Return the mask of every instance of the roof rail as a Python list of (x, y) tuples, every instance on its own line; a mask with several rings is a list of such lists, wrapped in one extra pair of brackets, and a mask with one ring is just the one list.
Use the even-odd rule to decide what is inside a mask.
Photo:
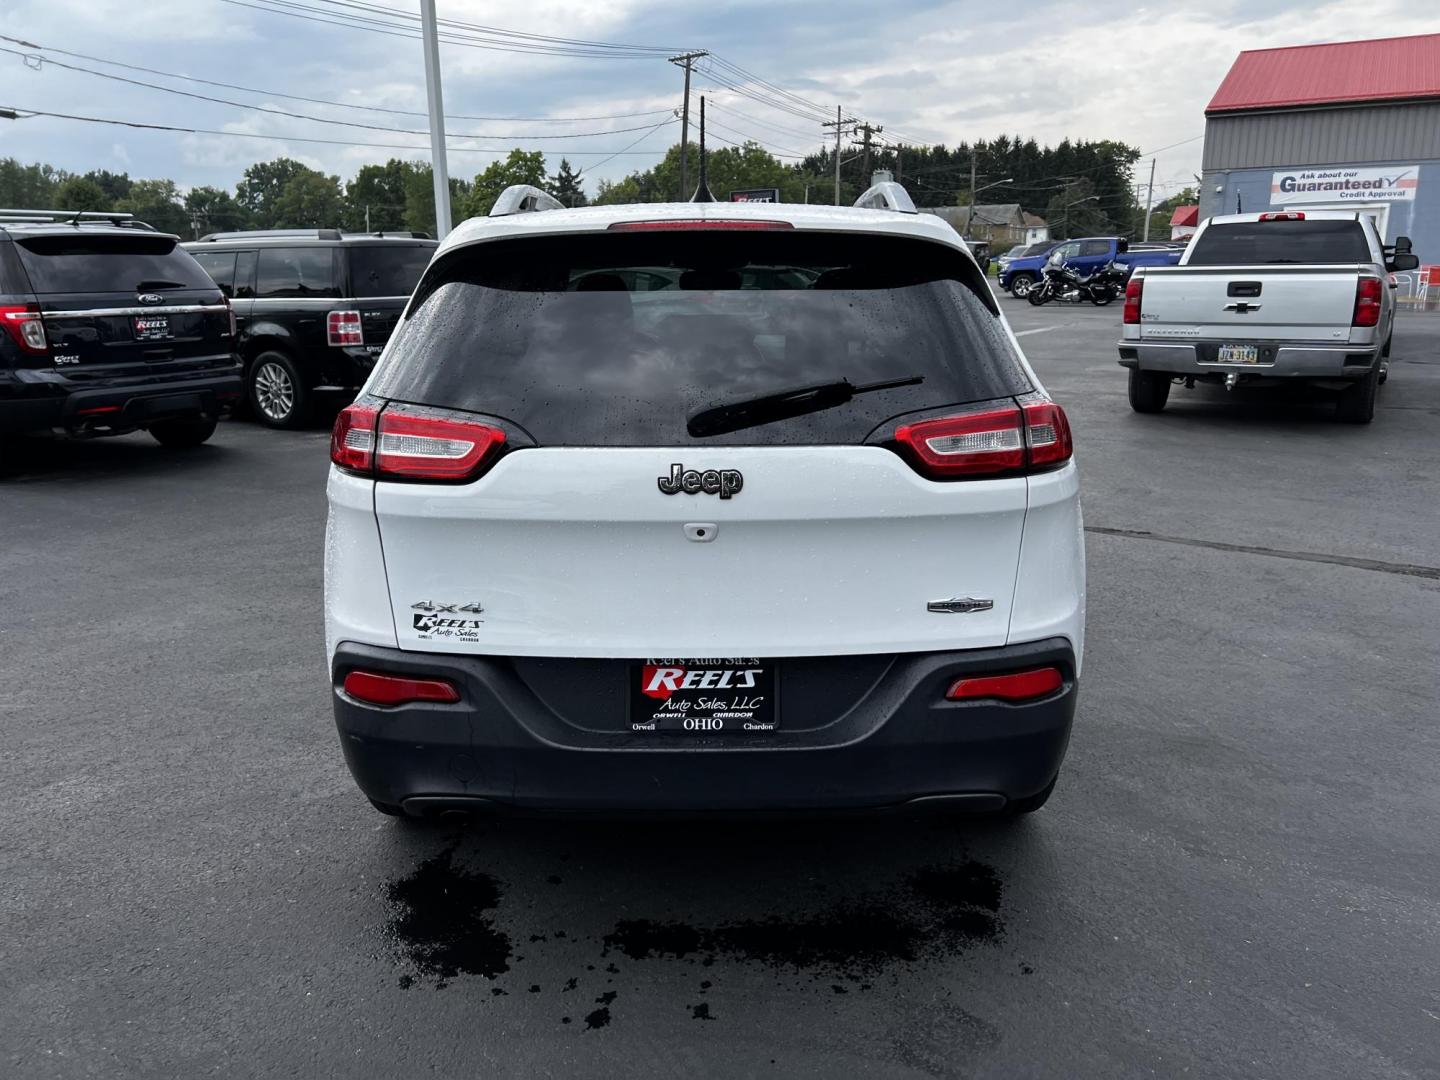
[(892, 181), (883, 181), (874, 185), (862, 194), (853, 205), (857, 208), (887, 210), (913, 214), (919, 213), (910, 196), (899, 183)]
[(125, 212), (84, 211), (39, 209), (0, 209), (0, 221), (44, 223), (58, 221), (91, 222), (109, 222), (117, 224), (134, 222), (133, 214)]
[(342, 238), (362, 238), (366, 237), (385, 238), (432, 239), (431, 235), (424, 231), (376, 230), (369, 231), (342, 231)]
[(271, 238), (282, 239), (303, 239), (338, 240), (343, 237), (339, 229), (292, 229), (242, 230), (211, 233), (201, 237), (201, 241), (238, 240)]
[(532, 185), (512, 185), (502, 192), (489, 212), (489, 216), (506, 216), (511, 214), (565, 209), (564, 205), (548, 193)]

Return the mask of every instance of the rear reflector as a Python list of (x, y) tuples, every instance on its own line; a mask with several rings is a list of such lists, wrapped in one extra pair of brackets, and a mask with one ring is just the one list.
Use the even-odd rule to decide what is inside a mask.
[(344, 692), (351, 697), (371, 704), (388, 707), (417, 702), (456, 703), (461, 697), (452, 683), (441, 679), (420, 679), (359, 671), (350, 671), (343, 681)]
[(1357, 282), (1356, 295), (1352, 318), (1352, 326), (1371, 327), (1378, 325), (1382, 307), (1382, 284), (1379, 278), (1372, 277), (1361, 277)]
[(22, 352), (33, 354), (42, 354), (48, 352), (48, 344), (41, 316), (36, 306), (0, 306), (0, 324)]
[(332, 432), (331, 457), (334, 464), (347, 471), (391, 480), (467, 482), (479, 476), (494, 461), (505, 440), (504, 432), (461, 414), (419, 407), (390, 405), (382, 411), (368, 404), (355, 404), (340, 412)]
[(989, 699), (1015, 702), (1045, 697), (1060, 689), (1064, 681), (1061, 672), (1052, 666), (1028, 671), (1004, 675), (961, 678), (952, 685), (945, 695), (948, 700), (972, 700)]
[(77, 410), (77, 415), (92, 415), (113, 413), (121, 411), (122, 406), (118, 405), (109, 405), (86, 408)]
[(1050, 467), (1067, 461), (1074, 452), (1069, 426), (1063, 409), (1050, 401), (1018, 407), (1013, 406), (902, 425), (896, 432), (896, 441), (907, 450), (917, 471), (932, 479), (972, 478), (1018, 472), (1031, 468)]
[(364, 344), (361, 315), (358, 310), (330, 311), (327, 317), (327, 338), (329, 346), (359, 346)]
[(1275, 221), (1294, 221), (1305, 220), (1305, 212), (1273, 212), (1271, 213), (1260, 213), (1258, 220), (1262, 222)]
[(613, 223), (608, 227), (609, 231), (711, 231), (734, 230), (772, 230), (793, 229), (791, 222), (768, 220), (733, 219), (662, 219), (658, 220), (626, 221)]
[(1123, 324), (1138, 324), (1141, 320), (1141, 309), (1143, 297), (1143, 278), (1133, 277), (1126, 283), (1123, 317)]

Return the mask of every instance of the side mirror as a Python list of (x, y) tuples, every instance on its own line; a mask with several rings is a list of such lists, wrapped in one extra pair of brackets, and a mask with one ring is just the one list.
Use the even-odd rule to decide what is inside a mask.
[(1398, 252), (1387, 261), (1386, 267), (1389, 272), (1403, 272), (1417, 269), (1420, 264), (1418, 257), (1406, 251), (1402, 253)]
[(1394, 252), (1398, 254), (1408, 254), (1412, 252), (1412, 244), (1411, 239), (1407, 236), (1397, 236), (1393, 248)]

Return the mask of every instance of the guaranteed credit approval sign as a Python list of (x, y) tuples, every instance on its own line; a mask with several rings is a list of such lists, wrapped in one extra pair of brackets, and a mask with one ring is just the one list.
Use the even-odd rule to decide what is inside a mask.
[(1366, 203), (1400, 201), (1412, 201), (1418, 188), (1418, 166), (1396, 166), (1392, 167), (1313, 169), (1293, 170), (1273, 173), (1271, 204), (1331, 202), (1347, 202)]

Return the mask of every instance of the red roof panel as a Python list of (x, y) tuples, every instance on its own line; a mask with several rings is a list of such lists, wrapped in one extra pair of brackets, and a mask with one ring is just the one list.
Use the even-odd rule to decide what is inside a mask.
[(1185, 227), (1198, 225), (1198, 219), (1199, 206), (1195, 204), (1178, 206), (1172, 214), (1170, 223), (1172, 227), (1178, 226)]
[(1440, 97), (1440, 34), (1267, 49), (1241, 52), (1207, 108), (1206, 113), (1365, 101)]

